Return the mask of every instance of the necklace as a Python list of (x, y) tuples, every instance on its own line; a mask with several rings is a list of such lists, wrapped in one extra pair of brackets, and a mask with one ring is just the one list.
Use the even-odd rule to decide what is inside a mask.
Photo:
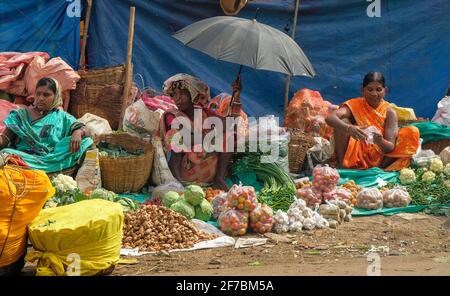
[(38, 107), (34, 107), (33, 109), (35, 112), (40, 114), (41, 115), (45, 115), (46, 112), (45, 111), (41, 111), (36, 108)]

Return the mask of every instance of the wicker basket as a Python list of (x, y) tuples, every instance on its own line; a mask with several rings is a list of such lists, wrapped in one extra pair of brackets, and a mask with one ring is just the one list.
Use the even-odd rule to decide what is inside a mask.
[(88, 84), (106, 85), (107, 84), (120, 84), (124, 83), (125, 71), (125, 65), (119, 65), (112, 67), (100, 68), (89, 70), (79, 70), (78, 73), (81, 78), (80, 82), (84, 82)]
[(83, 82), (78, 84), (75, 90), (71, 92), (71, 97), (69, 111), (75, 118), (80, 118), (87, 113), (90, 113), (106, 119), (113, 130), (117, 130), (119, 126), (120, 118), (123, 106), (128, 107), (133, 102), (137, 92), (136, 85), (131, 88), (129, 96), (127, 97), (128, 101), (123, 104), (123, 86), (119, 84), (103, 85), (90, 85)]
[(297, 174), (302, 168), (308, 151), (313, 145), (313, 139), (312, 135), (306, 133), (299, 130), (290, 130), (290, 134), (291, 138), (290, 142), (288, 146), (289, 150), (288, 149), (289, 168), (290, 172)]
[(110, 190), (116, 193), (139, 192), (146, 183), (150, 176), (153, 165), (154, 151), (153, 145), (138, 138), (125, 133), (114, 133), (112, 134), (102, 135), (96, 138), (96, 144), (102, 141), (106, 141), (107, 143), (119, 145), (123, 148), (130, 152), (135, 152), (138, 150), (143, 150), (144, 154), (137, 156), (124, 157), (116, 158), (105, 156), (99, 156), (102, 181), (102, 186), (106, 189)]
[(433, 150), (435, 153), (435, 154), (439, 155), (444, 149), (450, 146), (450, 139), (442, 139), (438, 141), (429, 142), (425, 144), (422, 145), (422, 149), (426, 150), (429, 149)]

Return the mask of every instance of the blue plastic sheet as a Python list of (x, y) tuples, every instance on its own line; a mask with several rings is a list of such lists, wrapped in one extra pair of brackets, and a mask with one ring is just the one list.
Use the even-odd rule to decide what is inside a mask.
[[(414, 107), (417, 116), (432, 117), (436, 109), (436, 104), (444, 95), (450, 79), (450, 60), (447, 55), (450, 50), (450, 27), (448, 23), (450, 4), (448, 0), (419, 1), (413, 0), (380, 0), (380, 17), (369, 17), (367, 11), (372, 2), (357, 0), (302, 0), (297, 24), (296, 39), (313, 65), (317, 74), (316, 78), (296, 77), (291, 81), (290, 98), (296, 90), (306, 87), (320, 91), (323, 97), (335, 103), (340, 103), (349, 98), (360, 96), (361, 79), (368, 71), (375, 70), (385, 73), (389, 90), (387, 99), (400, 106)], [(205, 0), (151, 0), (135, 0), (136, 10), (133, 56), (134, 73), (143, 75), (145, 85), (160, 89), (164, 80), (175, 73), (184, 72), (196, 75), (211, 86), (213, 94), (225, 91), (230, 92), (230, 83), (234, 80), (238, 70), (238, 65), (219, 61), (185, 46), (170, 36), (174, 32), (198, 20), (223, 14), (217, 1)], [(124, 63), (126, 54), (130, 1), (124, 0), (94, 0), (88, 46), (88, 61), (91, 66), (98, 67)], [(254, 117), (271, 113), (282, 117), (283, 111), (285, 75), (245, 68), (243, 74), (244, 87), (242, 97), (245, 111)], [(256, 8), (261, 8), (257, 19), (291, 35), (295, 0), (256, 0), (251, 2), (239, 13), (238, 17), (250, 18), (254, 16)], [(134, 80), (142, 87), (141, 79), (135, 76)]]
[(77, 68), (80, 51), (80, 23), (82, 8), (82, 0), (1, 0), (0, 5), (0, 52), (20, 52), (41, 51), (49, 53), (53, 57), (60, 57), (74, 68)]

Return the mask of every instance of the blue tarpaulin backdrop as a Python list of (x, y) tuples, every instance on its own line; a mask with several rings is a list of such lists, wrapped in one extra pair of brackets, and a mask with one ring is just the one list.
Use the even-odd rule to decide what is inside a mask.
[[(296, 39), (315, 68), (317, 75), (314, 79), (299, 76), (293, 79), (290, 90), (290, 97), (299, 89), (306, 87), (320, 91), (325, 98), (339, 104), (348, 98), (359, 96), (362, 78), (369, 70), (378, 70), (385, 74), (389, 90), (387, 98), (398, 105), (413, 107), (420, 116), (433, 117), (438, 100), (442, 98), (450, 81), (450, 24), (448, 20), (450, 13), (450, 2), (446, 0), (417, 1), (413, 0), (381, 0), (381, 17), (368, 18), (367, 9), (371, 2), (359, 0), (326, 0), (320, 1), (302, 0), (297, 26)], [(137, 0), (132, 2), (136, 5), (135, 38), (133, 52), (134, 72), (142, 75), (147, 86), (160, 88), (166, 78), (178, 72), (184, 72), (194, 74), (209, 84), (213, 93), (230, 90), (230, 85), (238, 70), (238, 65), (214, 60), (208, 56), (186, 47), (170, 36), (176, 31), (198, 20), (223, 14), (217, 1), (209, 0), (155, 0), (149, 1)], [(90, 66), (103, 66), (125, 62), (130, 1), (120, 0), (96, 0), (93, 7), (88, 56)], [(262, 115), (270, 113), (282, 115), (285, 77), (281, 74), (245, 68), (243, 76), (244, 88), (242, 96), (245, 110), (251, 115)], [(251, 2), (239, 13), (239, 17), (252, 18), (257, 7), (261, 9), (257, 20), (291, 34), (295, 0), (256, 1)], [(134, 79), (140, 85), (140, 79)]]
[[(413, 107), (420, 116), (430, 117), (434, 114), (438, 100), (443, 97), (450, 81), (450, 23), (448, 19), (450, 4), (449, 0), (374, 0), (370, 2), (361, 0), (301, 0), (296, 39), (315, 68), (317, 75), (314, 79), (303, 77), (294, 77), (290, 90), (290, 97), (299, 89), (306, 87), (320, 91), (326, 99), (339, 103), (348, 98), (359, 96), (361, 81), (366, 72), (377, 69), (386, 75), (389, 90), (387, 98), (398, 105)], [(170, 36), (174, 32), (198, 20), (223, 14), (216, 0), (94, 0), (88, 44), (88, 61), (90, 67), (100, 67), (124, 63), (126, 54), (129, 12), (130, 3), (136, 4), (136, 21), (133, 53), (134, 73), (143, 75), (145, 86), (151, 86), (159, 89), (166, 78), (178, 72), (184, 72), (194, 74), (209, 84), (214, 94), (224, 91), (230, 92), (230, 86), (238, 70), (238, 65), (218, 61), (183, 45)], [(75, 68), (79, 57), (79, 10), (82, 0), (1, 0), (0, 5), (0, 51), (47, 51), (53, 56), (60, 56)], [(243, 75), (244, 88), (242, 96), (245, 110), (251, 115), (275, 114), (281, 116), (284, 97), (284, 84), (285, 78), (282, 74), (245, 68)], [(295, 0), (256, 0), (251, 2), (240, 12), (239, 17), (252, 18), (257, 7), (261, 9), (257, 20), (291, 34)], [(368, 6), (380, 3), (380, 17), (369, 17), (367, 13)], [(135, 75), (134, 80), (142, 87), (141, 79)]]
[(11, 52), (15, 51), (19, 52), (40, 51), (47, 52), (53, 57), (58, 56), (62, 58), (73, 67), (77, 68), (80, 52), (80, 21), (82, 5), (81, 0), (0, 0), (0, 52)]

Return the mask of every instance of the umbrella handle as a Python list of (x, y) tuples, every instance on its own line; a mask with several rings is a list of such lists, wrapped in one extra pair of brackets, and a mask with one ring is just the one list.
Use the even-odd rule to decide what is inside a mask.
[[(231, 97), (230, 103), (228, 109), (227, 116), (240, 115), (241, 105), (240, 103), (235, 103), (236, 92), (237, 91), (233, 90), (232, 99)], [(237, 77), (236, 78), (235, 82), (241, 84), (241, 74), (243, 67), (243, 65), (240, 65)], [(233, 107), (234, 105), (234, 109)]]

